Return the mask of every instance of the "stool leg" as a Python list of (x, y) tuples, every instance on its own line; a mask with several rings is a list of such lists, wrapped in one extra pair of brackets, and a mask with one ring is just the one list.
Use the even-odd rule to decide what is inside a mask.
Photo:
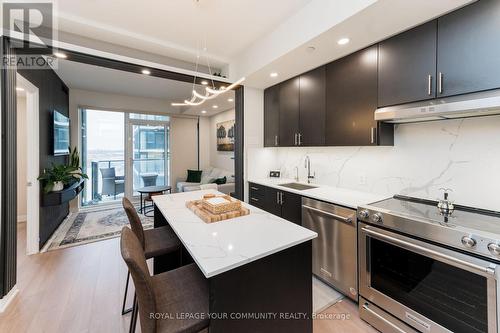
[(128, 271), (127, 274), (126, 285), (123, 302), (122, 309), (122, 315), (124, 315), (132, 311), (132, 307), (128, 309), (125, 309), (126, 302), (128, 290), (129, 283), (130, 277), (130, 271)]
[(137, 320), (138, 309), (138, 305), (135, 293), (133, 303), (132, 312), (129, 330), (129, 333), (135, 333)]

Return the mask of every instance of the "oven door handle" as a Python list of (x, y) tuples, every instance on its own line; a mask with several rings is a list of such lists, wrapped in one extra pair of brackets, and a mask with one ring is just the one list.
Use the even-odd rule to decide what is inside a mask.
[(361, 228), (361, 231), (373, 237), (411, 251), (436, 259), (440, 259), (455, 266), (462, 267), (470, 271), (483, 276), (491, 278), (491, 277), (496, 278), (495, 266), (481, 266), (443, 253), (400, 239), (370, 229), (366, 227)]

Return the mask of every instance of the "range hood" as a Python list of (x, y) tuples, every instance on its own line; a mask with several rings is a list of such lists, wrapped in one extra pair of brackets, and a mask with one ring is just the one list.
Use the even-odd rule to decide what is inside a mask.
[(392, 123), (400, 123), (419, 122), (437, 120), (461, 118), (490, 115), (500, 114), (500, 89), (488, 91), (437, 99), (421, 102), (380, 108), (375, 111), (375, 120)]

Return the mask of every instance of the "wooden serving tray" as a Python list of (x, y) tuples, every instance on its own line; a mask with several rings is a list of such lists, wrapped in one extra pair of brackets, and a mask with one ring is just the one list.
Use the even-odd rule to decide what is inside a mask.
[(218, 214), (214, 214), (206, 209), (203, 205), (201, 200), (190, 201), (186, 202), (186, 207), (192, 211), (206, 223), (211, 223), (233, 218), (247, 215), (250, 213), (249, 209), (242, 206), (237, 210), (232, 211)]

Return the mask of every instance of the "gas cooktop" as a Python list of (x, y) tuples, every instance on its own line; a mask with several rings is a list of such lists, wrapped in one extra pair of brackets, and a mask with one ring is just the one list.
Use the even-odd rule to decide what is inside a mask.
[(439, 209), (437, 201), (428, 200), (397, 195), (396, 196), (358, 208), (358, 217), (360, 221), (399, 231), (406, 234), (481, 255), (500, 260), (500, 212), (458, 205), (448, 212)]

